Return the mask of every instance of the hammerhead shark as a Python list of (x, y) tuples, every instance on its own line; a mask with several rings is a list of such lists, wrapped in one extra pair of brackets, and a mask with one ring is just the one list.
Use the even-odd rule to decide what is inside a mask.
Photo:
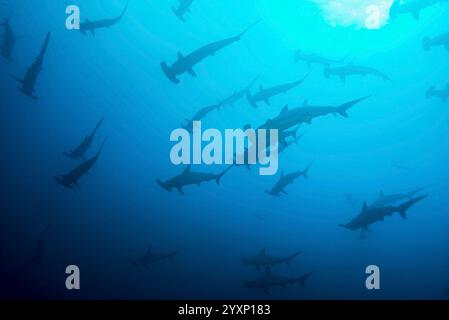
[(129, 4), (129, 0), (128, 0), (121, 14), (117, 17), (109, 19), (106, 19), (91, 21), (88, 19), (84, 22), (80, 24), (80, 31), (83, 35), (87, 35), (87, 32), (90, 32), (94, 37), (97, 29), (106, 28), (108, 28), (118, 23), (122, 19), (126, 12)]
[(107, 139), (105, 139), (100, 148), (95, 156), (85, 161), (68, 173), (64, 175), (59, 175), (54, 177), (55, 180), (62, 185), (70, 189), (74, 189), (75, 187), (80, 188), (78, 181), (81, 177), (89, 173), (89, 171), (93, 168), (97, 161)]
[(149, 267), (150, 265), (164, 260), (168, 260), (172, 263), (174, 257), (179, 251), (180, 250), (176, 250), (172, 252), (167, 253), (153, 252), (151, 246), (147, 251), (144, 256), (135, 261), (134, 264), (136, 266), (141, 266), (145, 268)]
[(271, 274), (271, 268), (267, 267), (263, 276), (255, 280), (249, 281), (244, 281), (244, 285), (249, 289), (260, 289), (269, 295), (269, 288), (277, 286), (284, 287), (291, 284), (300, 284), (302, 288), (306, 288), (305, 284), (307, 279), (311, 276), (312, 273), (307, 273), (298, 278), (299, 277), (291, 277), (276, 275)]
[(404, 199), (408, 199), (410, 200), (419, 192), (423, 190), (424, 189), (420, 188), (407, 193), (402, 193), (387, 195), (385, 195), (383, 191), (380, 191), (379, 195), (376, 201), (370, 205), (370, 208), (384, 207), (384, 206), (396, 203), (396, 202)]
[(221, 106), (220, 102), (218, 104), (207, 106), (200, 109), (192, 118), (193, 119), (186, 119), (186, 124), (182, 126), (185, 129), (190, 132), (192, 132), (193, 128), (193, 122), (195, 121), (199, 121), (205, 117), (206, 115), (215, 110), (218, 110)]
[(268, 105), (270, 105), (270, 98), (280, 94), (285, 93), (291, 90), (304, 82), (308, 75), (299, 80), (289, 83), (283, 84), (269, 88), (265, 89), (262, 85), (259, 87), (259, 91), (253, 95), (248, 89), (247, 94), (247, 99), (250, 105), (256, 108), (258, 107), (257, 103), (263, 101)]
[(27, 71), (23, 80), (15, 77), (13, 78), (18, 81), (22, 85), (18, 89), (25, 95), (30, 97), (35, 100), (39, 100), (34, 94), (36, 82), (40, 73), (42, 69), (44, 57), (49, 43), (50, 37), (50, 32), (48, 32), (43, 46), (39, 55), (34, 62), (31, 67)]
[(259, 127), (263, 129), (277, 129), (280, 131), (284, 131), (299, 124), (306, 123), (310, 124), (314, 118), (330, 114), (338, 114), (344, 117), (348, 117), (347, 111), (355, 105), (368, 98), (367, 96), (362, 98), (350, 101), (335, 107), (331, 106), (317, 107), (319, 106), (310, 106), (306, 100), (301, 107), (291, 109), (287, 106), (284, 107), (279, 115), (272, 119), (268, 119), (265, 124)]
[(287, 265), (296, 257), (302, 253), (301, 251), (296, 252), (286, 257), (279, 257), (267, 255), (265, 249), (262, 249), (258, 255), (253, 257), (246, 258), (242, 258), (241, 260), (243, 264), (253, 266), (257, 268), (258, 269), (262, 267), (272, 267), (276, 265), (282, 264), (286, 264)]
[(167, 191), (172, 192), (172, 189), (176, 189), (181, 195), (185, 195), (183, 189), (184, 186), (191, 185), (196, 185), (200, 186), (202, 183), (214, 180), (219, 184), (221, 179), (232, 167), (232, 164), (226, 169), (222, 172), (218, 174), (209, 173), (195, 172), (191, 171), (191, 167), (189, 164), (181, 174), (170, 179), (164, 182), (159, 179), (156, 180), (156, 183)]
[(357, 75), (364, 76), (370, 75), (374, 76), (379, 77), (384, 80), (391, 80), (388, 76), (381, 72), (373, 68), (362, 66), (355, 65), (351, 62), (345, 66), (333, 67), (326, 66), (324, 70), (324, 74), (327, 79), (331, 76), (338, 76), (342, 82), (346, 82), (346, 77), (351, 76)]
[(285, 190), (285, 189), (288, 185), (293, 183), (296, 179), (302, 176), (307, 179), (308, 178), (307, 176), (308, 172), (312, 165), (312, 162), (305, 170), (301, 171), (301, 170), (288, 174), (284, 174), (284, 172), (281, 173), (281, 177), (275, 185), (270, 191), (268, 190), (264, 191), (268, 194), (272, 196), (279, 197), (281, 192), (282, 193), (286, 195), (288, 194)]
[(307, 63), (309, 68), (311, 68), (312, 64), (319, 64), (324, 66), (327, 67), (333, 64), (337, 64), (342, 63), (345, 59), (340, 60), (330, 59), (319, 55), (315, 53), (311, 53), (305, 52), (301, 50), (297, 50), (295, 54), (295, 59), (294, 57), (295, 62), (302, 61), (306, 62)]
[(249, 91), (256, 81), (257, 80), (257, 76), (256, 78), (252, 80), (252, 82), (246, 87), (245, 88), (238, 91), (236, 91), (231, 95), (220, 101), (219, 102), (220, 105), (223, 106), (230, 105), (232, 106), (241, 99), (245, 97)]
[(177, 0), (179, 1), (179, 5), (178, 8), (172, 6), (172, 10), (175, 15), (182, 21), (184, 22), (186, 21), (184, 16), (185, 14), (190, 12), (190, 8), (194, 0)]
[(47, 225), (46, 227), (39, 237), (38, 241), (37, 242), (36, 250), (33, 256), (28, 259), (31, 262), (36, 265), (44, 265), (45, 263), (46, 240), (51, 225)]
[(434, 88), (436, 87), (432, 87), (427, 91), (426, 96), (426, 98), (429, 99), (433, 97), (437, 97), (441, 99), (444, 102), (446, 102), (449, 97), (449, 83), (447, 83), (445, 88), (441, 90), (438, 90)]
[(164, 73), (169, 80), (177, 85), (180, 81), (176, 76), (181, 75), (187, 72), (192, 76), (195, 77), (197, 76), (193, 69), (194, 66), (204, 60), (210, 56), (214, 56), (216, 53), (234, 43), (240, 41), (241, 37), (259, 22), (257, 22), (236, 36), (222, 40), (214, 42), (204, 46), (185, 56), (178, 52), (177, 61), (169, 67), (165, 61), (161, 62), (161, 67)]
[(427, 51), (431, 49), (432, 47), (443, 46), (445, 47), (448, 52), (449, 50), (449, 31), (438, 36), (431, 38), (433, 37), (426, 37), (424, 38), (422, 43), (423, 49)]
[(407, 218), (406, 214), (407, 210), (418, 202), (427, 197), (427, 194), (410, 200), (398, 206), (388, 205), (390, 206), (376, 207), (369, 207), (365, 201), (362, 208), (361, 213), (348, 223), (346, 224), (340, 224), (340, 226), (346, 228), (350, 230), (363, 230), (371, 232), (369, 226), (379, 221), (384, 221), (385, 217), (390, 216), (397, 212), (405, 219)]
[(394, 1), (390, 9), (390, 17), (395, 18), (400, 14), (411, 13), (417, 22), (420, 17), (421, 10), (436, 4), (440, 2), (446, 2), (449, 0), (410, 0), (404, 1), (398, 0), (394, 0)]
[(65, 155), (71, 158), (76, 160), (80, 160), (81, 159), (86, 160), (85, 155), (87, 151), (91, 146), (96, 133), (100, 126), (104, 120), (104, 118), (102, 118), (98, 123), (97, 125), (91, 134), (86, 137), (81, 144), (71, 151), (69, 152), (64, 152)]
[(4, 30), (3, 41), (0, 50), (1, 50), (0, 54), (6, 59), (11, 62), (13, 61), (12, 56), (13, 50), (17, 39), (16, 38), (14, 34), (10, 25), (11, 15), (12, 17), (12, 10), (9, 15), (4, 22), (0, 24), (0, 26), (4, 26)]

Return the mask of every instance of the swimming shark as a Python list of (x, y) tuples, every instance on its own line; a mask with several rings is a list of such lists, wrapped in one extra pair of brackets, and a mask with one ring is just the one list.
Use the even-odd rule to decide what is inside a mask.
[(326, 58), (315, 53), (311, 53), (305, 52), (301, 50), (297, 50), (294, 58), (295, 62), (302, 61), (303, 61), (307, 63), (309, 68), (310, 68), (312, 64), (319, 64), (324, 66), (327, 67), (333, 64), (337, 64), (342, 63), (345, 59), (338, 60)]
[(257, 80), (257, 76), (255, 79), (253, 79), (251, 83), (246, 87), (245, 88), (238, 91), (235, 91), (233, 94), (218, 102), (221, 106), (230, 105), (232, 106), (241, 99), (245, 97), (251, 88)]
[(85, 161), (68, 173), (64, 175), (59, 175), (54, 177), (55, 180), (62, 185), (70, 189), (74, 189), (75, 187), (80, 188), (78, 181), (81, 177), (89, 173), (89, 171), (93, 168), (97, 161), (107, 139), (105, 139), (95, 156)]
[(180, 250), (176, 250), (172, 252), (167, 253), (153, 252), (151, 246), (147, 251), (144, 256), (135, 261), (134, 260), (134, 265), (137, 266), (141, 266), (145, 268), (149, 267), (150, 265), (164, 260), (168, 260), (172, 263), (174, 257), (179, 251)]
[(379, 77), (384, 80), (391, 80), (388, 76), (381, 72), (373, 68), (369, 67), (355, 65), (351, 62), (344, 66), (332, 67), (326, 66), (324, 70), (324, 74), (327, 79), (331, 76), (338, 76), (342, 82), (345, 82), (347, 77), (357, 75), (365, 76), (370, 75), (374, 76)]
[(270, 195), (272, 196), (279, 197), (281, 192), (282, 193), (286, 195), (287, 195), (287, 193), (284, 188), (293, 183), (296, 179), (302, 176), (307, 179), (308, 178), (307, 176), (308, 172), (312, 165), (312, 162), (306, 169), (302, 171), (301, 170), (285, 175), (283, 171), (278, 181), (275, 185), (271, 190), (266, 190), (265, 192)]
[(244, 281), (244, 285), (249, 289), (260, 289), (269, 295), (269, 288), (277, 286), (284, 287), (291, 284), (300, 284), (302, 288), (306, 288), (305, 284), (307, 279), (311, 276), (312, 273), (307, 273), (298, 278), (299, 277), (290, 277), (271, 274), (271, 268), (267, 267), (263, 276), (255, 280), (249, 281)]
[(191, 185), (196, 185), (200, 186), (202, 183), (214, 180), (219, 184), (221, 179), (232, 167), (231, 165), (226, 169), (222, 172), (218, 174), (209, 173), (195, 172), (191, 171), (191, 167), (189, 164), (184, 170), (181, 174), (170, 179), (164, 182), (159, 179), (156, 180), (159, 186), (172, 193), (172, 189), (176, 189), (181, 195), (185, 195), (183, 189), (184, 186)]
[(385, 195), (383, 191), (380, 191), (379, 195), (376, 201), (370, 205), (370, 208), (383, 207), (390, 204), (394, 204), (396, 202), (404, 199), (408, 199), (411, 200), (415, 195), (417, 193), (423, 190), (424, 189), (420, 188), (407, 193), (399, 193), (397, 194)]
[(425, 37), (422, 42), (423, 49), (427, 51), (431, 49), (432, 47), (443, 46), (445, 47), (448, 52), (449, 50), (449, 31), (438, 36), (433, 37)]
[(449, 0), (409, 0), (405, 1), (399, 0), (395, 0), (390, 8), (390, 17), (395, 18), (400, 14), (404, 14), (408, 13), (412, 14), (415, 20), (419, 21), (421, 10), (436, 4), (440, 2), (446, 2)]
[(248, 101), (250, 105), (256, 108), (258, 107), (257, 103), (263, 101), (268, 105), (270, 105), (270, 98), (280, 94), (285, 93), (293, 89), (304, 82), (308, 75), (299, 80), (265, 89), (262, 85), (259, 88), (259, 92), (255, 93), (256, 94), (251, 94), (250, 90), (248, 90), (246, 95)]
[(96, 133), (102, 123), (103, 123), (104, 119), (103, 117), (98, 123), (97, 125), (91, 134), (86, 137), (81, 144), (71, 151), (69, 152), (64, 152), (64, 155), (76, 160), (80, 160), (81, 159), (86, 160), (85, 156), (84, 156), (87, 151), (91, 146)]
[(348, 117), (347, 111), (355, 105), (369, 98), (369, 96), (347, 102), (338, 106), (325, 106), (321, 107), (315, 106), (310, 106), (306, 100), (301, 107), (291, 109), (287, 106), (284, 107), (278, 116), (272, 119), (268, 119), (265, 124), (260, 127), (260, 129), (277, 129), (280, 131), (284, 131), (302, 123), (306, 123), (310, 124), (314, 118), (330, 114), (338, 114), (344, 117)]
[(302, 124), (300, 124), (295, 128), (291, 130), (285, 130), (278, 132), (278, 139), (280, 143), (286, 146), (287, 146), (287, 138), (292, 137), (293, 137), (295, 142), (297, 142), (297, 133)]
[(41, 266), (45, 264), (45, 259), (46, 243), (47, 237), (50, 227), (48, 224), (39, 237), (38, 242), (37, 240), (36, 250), (33, 256), (28, 259), (31, 262), (36, 265), (40, 265)]
[(175, 15), (182, 21), (184, 22), (186, 21), (184, 16), (185, 14), (190, 12), (190, 8), (194, 0), (178, 0), (179, 2), (178, 8), (172, 6), (172, 10)]
[(370, 232), (369, 226), (379, 221), (384, 221), (385, 217), (390, 216), (397, 212), (405, 219), (407, 218), (406, 213), (408, 209), (418, 202), (427, 197), (427, 194), (407, 201), (398, 206), (388, 205), (390, 206), (376, 207), (369, 207), (365, 201), (362, 208), (361, 213), (348, 223), (338, 225), (350, 230), (356, 230), (363, 229)]
[(178, 51), (177, 61), (170, 66), (168, 66), (166, 61), (161, 62), (161, 67), (163, 72), (170, 81), (177, 84), (181, 81), (176, 77), (185, 73), (189, 73), (191, 76), (195, 77), (197, 76), (193, 69), (194, 66), (204, 60), (210, 56), (214, 56), (216, 53), (234, 43), (240, 41), (241, 37), (257, 24), (257, 22), (236, 36), (222, 40), (211, 43), (200, 48), (185, 56)]
[(434, 88), (436, 87), (432, 87), (427, 91), (426, 96), (426, 98), (429, 99), (432, 97), (436, 97), (440, 98), (443, 102), (446, 102), (449, 97), (449, 83), (447, 83), (445, 88), (441, 90), (438, 90)]
[(199, 121), (203, 118), (209, 113), (215, 110), (218, 110), (221, 106), (220, 102), (219, 104), (211, 105), (200, 109), (192, 118), (193, 119), (186, 119), (186, 124), (182, 126), (185, 129), (190, 132), (192, 132), (193, 128), (193, 122), (195, 121)]
[(272, 267), (276, 265), (282, 264), (286, 264), (287, 265), (296, 257), (302, 253), (301, 251), (296, 252), (286, 257), (279, 257), (267, 255), (265, 249), (262, 249), (258, 255), (253, 257), (246, 258), (242, 258), (241, 260), (243, 264), (253, 266), (257, 268), (258, 269), (262, 267)]
[(109, 19), (104, 19), (91, 21), (88, 19), (84, 22), (80, 24), (80, 31), (83, 35), (87, 35), (87, 32), (90, 32), (94, 37), (97, 29), (106, 28), (108, 28), (118, 23), (122, 19), (126, 12), (130, 1), (128, 1), (125, 6), (121, 14), (117, 17)]
[(0, 50), (0, 54), (6, 59), (11, 62), (13, 61), (12, 56), (13, 50), (17, 39), (16, 38), (14, 34), (10, 25), (11, 15), (12, 17), (12, 10), (9, 15), (4, 22), (0, 24), (0, 26), (4, 26), (4, 30), (3, 41)]
[(43, 46), (39, 55), (36, 59), (32, 65), (27, 71), (23, 80), (15, 77), (13, 78), (18, 81), (22, 85), (17, 89), (25, 95), (35, 100), (39, 99), (34, 95), (36, 82), (40, 73), (42, 69), (44, 57), (49, 43), (50, 37), (50, 32), (48, 32)]

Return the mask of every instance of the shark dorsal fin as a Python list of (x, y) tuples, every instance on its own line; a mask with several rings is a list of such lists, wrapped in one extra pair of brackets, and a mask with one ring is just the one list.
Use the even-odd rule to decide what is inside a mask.
[(261, 250), (259, 254), (261, 256), (265, 256), (266, 254), (266, 249), (264, 248), (262, 249)]
[(302, 107), (304, 107), (308, 105), (308, 100), (307, 99), (305, 100), (304, 101), (302, 105)]
[(189, 165), (184, 169), (183, 174), (189, 174), (191, 171), (191, 166)]
[(270, 267), (266, 267), (265, 271), (265, 275), (267, 275), (271, 274), (271, 270)]
[(281, 111), (281, 114), (284, 114), (288, 112), (289, 110), (289, 109), (288, 105), (285, 105)]
[(365, 200), (363, 204), (362, 211), (363, 212), (365, 212), (368, 208), (368, 206), (366, 200)]

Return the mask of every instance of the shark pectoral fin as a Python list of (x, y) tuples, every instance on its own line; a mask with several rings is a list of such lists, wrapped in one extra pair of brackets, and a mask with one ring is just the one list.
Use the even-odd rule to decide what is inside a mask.
[(197, 75), (191, 67), (189, 70), (186, 71), (192, 76), (195, 77), (197, 77)]
[(85, 37), (87, 35), (86, 31), (84, 29), (80, 29), (80, 31)]
[(281, 192), (285, 195), (288, 195), (288, 193), (284, 190), (282, 188)]
[(346, 110), (342, 110), (338, 112), (340, 113), (339, 114), (344, 117), (347, 118), (348, 118), (348, 114), (347, 114)]
[(92, 29), (90, 30), (93, 37), (94, 36), (96, 35), (95, 30), (96, 29)]
[(366, 226), (362, 228), (366, 231), (371, 232), (373, 231), (367, 227), (369, 226)]
[(265, 100), (264, 98), (264, 102), (268, 105), (271, 105), (270, 101), (267, 97)]
[(182, 195), (184, 196), (185, 195), (183, 191), (182, 187), (177, 187), (178, 192)]

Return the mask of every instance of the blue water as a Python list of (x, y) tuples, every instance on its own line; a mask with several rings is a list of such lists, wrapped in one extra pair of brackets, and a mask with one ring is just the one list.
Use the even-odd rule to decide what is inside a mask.
[[(65, 29), (65, 7), (70, 4), (80, 5), (82, 18), (95, 19), (118, 16), (126, 0), (13, 0), (0, 2), (0, 18), (6, 17), (13, 7), (11, 26), (19, 38), (14, 51), (14, 63), (0, 58), (0, 243), (0, 296), (28, 298), (211, 299), (219, 298), (322, 299), (440, 299), (449, 285), (449, 211), (449, 172), (447, 168), (449, 133), (449, 107), (437, 98), (427, 100), (424, 95), (431, 85), (442, 89), (448, 81), (449, 54), (442, 46), (425, 52), (421, 46), (422, 38), (448, 32), (449, 5), (442, 3), (423, 10), (419, 22), (406, 14), (384, 22), (380, 29), (369, 30), (356, 23), (331, 23), (322, 7), (313, 1), (273, 0), (195, 0), (184, 24), (169, 10), (176, 0), (150, 1), (132, 0), (124, 19), (109, 29), (97, 30), (96, 37)], [(336, 77), (325, 79), (322, 66), (313, 65), (304, 84), (255, 109), (244, 100), (208, 114), (202, 125), (212, 128), (239, 128), (249, 123), (256, 127), (279, 114), (283, 106), (298, 107), (307, 99), (311, 105), (336, 105), (371, 94), (370, 98), (350, 109), (348, 118), (329, 115), (299, 129), (305, 136), (281, 155), (277, 176), (259, 176), (257, 169), (234, 168), (220, 181), (184, 188), (186, 195), (166, 192), (155, 183), (156, 177), (165, 180), (183, 171), (170, 162), (170, 132), (204, 106), (210, 105), (242, 88), (258, 75), (257, 89), (261, 83), (266, 87), (299, 79), (309, 72), (308, 64), (292, 59), (298, 49), (349, 60), (381, 70), (393, 80), (387, 82), (375, 77), (349, 77), (344, 84)], [(357, 233), (338, 226), (360, 213), (363, 201), (373, 202), (381, 190), (388, 194), (410, 191), (420, 187), (430, 196), (410, 209), (406, 221), (396, 214), (370, 227), (374, 231), (363, 241)], [(272, 255), (286, 256), (297, 250), (304, 252), (288, 266), (275, 266), (271, 272), (289, 276), (313, 272), (304, 290), (298, 285), (270, 288), (270, 295), (258, 290), (248, 290), (242, 282), (260, 277), (264, 272), (241, 264), (241, 258), (256, 255), (263, 247)], [(196, 66), (197, 78), (181, 74), (179, 86), (169, 82), (160, 69), (160, 61), (174, 62), (178, 51), (187, 54), (208, 43), (233, 36), (261, 18), (261, 22), (237, 42)], [(81, 189), (70, 190), (54, 182), (53, 176), (67, 172), (80, 163), (62, 154), (79, 143), (103, 116), (105, 120), (87, 156), (94, 155), (104, 137), (109, 139), (95, 167), (79, 181)], [(12, 76), (22, 77), (37, 55), (48, 31), (53, 33), (36, 88), (37, 102), (21, 94)], [(307, 180), (301, 178), (287, 188), (288, 194), (275, 199), (263, 192), (273, 186), (281, 173), (303, 169), (314, 160)], [(132, 262), (142, 256), (150, 246), (154, 251), (167, 252), (180, 249), (172, 262), (162, 261), (147, 268), (135, 267)], [(65, 290), (65, 266), (74, 264), (81, 270), (81, 291)], [(381, 269), (381, 290), (368, 291), (365, 287), (365, 268), (373, 263)], [(30, 264), (38, 240), (48, 224), (43, 265)], [(195, 171), (218, 172), (224, 167), (195, 167)], [(350, 193), (357, 203), (348, 205), (344, 197)]]

